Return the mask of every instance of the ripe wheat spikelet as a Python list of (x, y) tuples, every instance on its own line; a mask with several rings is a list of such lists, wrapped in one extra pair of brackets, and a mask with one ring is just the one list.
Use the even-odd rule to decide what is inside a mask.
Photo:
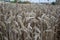
[[(59, 9), (60, 11), (59, 7), (60, 9), (60, 6), (56, 7), (58, 6), (49, 5), (51, 6), (47, 5), (39, 5), (31, 4), (31, 7), (30, 4), (26, 4), (22, 5), (24, 4), (19, 4), (17, 8), (15, 4), (3, 4), (5, 5), (1, 4), (0, 5), (0, 29), (1, 29), (0, 33), (1, 37), (0, 35), (0, 40), (53, 40), (55, 31), (53, 30), (55, 30), (55, 26), (58, 25), (59, 15), (60, 17), (59, 11), (60, 13)], [(27, 8), (27, 6), (28, 6), (28, 7)], [(57, 12), (57, 10), (58, 10), (58, 11)]]

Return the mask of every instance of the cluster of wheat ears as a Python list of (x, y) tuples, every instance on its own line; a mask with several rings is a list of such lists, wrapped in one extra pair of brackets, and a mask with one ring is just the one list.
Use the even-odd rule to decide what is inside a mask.
[(56, 27), (57, 27), (59, 22), (58, 22), (60, 14), (59, 11), (60, 13), (60, 7), (58, 6), (47, 5), (43, 5), (29, 4), (18, 4), (16, 7), (16, 4), (2, 4), (4, 3), (0, 4), (0, 40), (54, 40), (56, 32)]

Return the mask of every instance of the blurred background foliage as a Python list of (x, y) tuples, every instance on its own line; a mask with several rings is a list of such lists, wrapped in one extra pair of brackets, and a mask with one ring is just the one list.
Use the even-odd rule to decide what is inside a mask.
[(9, 1), (12, 3), (16, 3), (16, 2), (20, 3), (24, 3), (24, 4), (28, 3), (32, 3), (28, 1), (19, 1), (15, 0), (13, 1)]
[(0, 0), (1, 1), (7, 2), (16, 3), (16, 2), (21, 3), (25, 3), (23, 4), (28, 3), (32, 3), (28, 1), (16, 0)]

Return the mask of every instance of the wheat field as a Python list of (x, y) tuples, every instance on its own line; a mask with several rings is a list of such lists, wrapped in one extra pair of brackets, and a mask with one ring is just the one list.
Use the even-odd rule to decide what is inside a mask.
[(40, 4), (20, 4), (6, 3), (0, 3), (0, 40), (60, 40), (59, 35), (58, 37), (59, 33), (58, 35), (59, 28), (60, 24), (59, 26), (60, 22), (60, 5), (48, 5), (42, 4), (44, 5)]

